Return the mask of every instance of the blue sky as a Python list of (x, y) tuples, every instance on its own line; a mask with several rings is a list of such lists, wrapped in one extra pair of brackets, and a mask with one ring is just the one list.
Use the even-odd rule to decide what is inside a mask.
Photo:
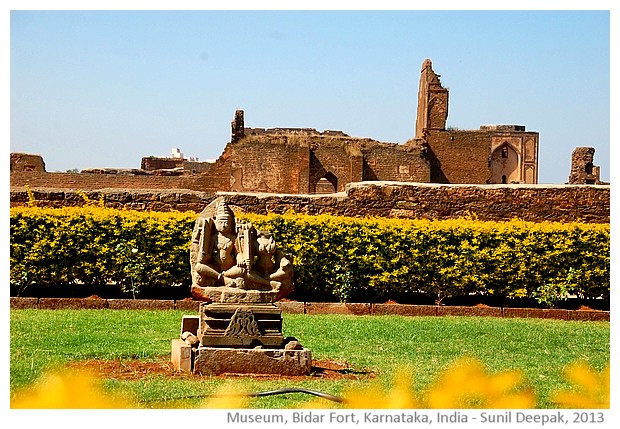
[(12, 11), (10, 22), (10, 151), (42, 154), (49, 172), (96, 167), (139, 168), (142, 156), (168, 155), (173, 147), (201, 160), (217, 158), (230, 138), (230, 124), (236, 109), (245, 109), (245, 124), (250, 127), (305, 127), (341, 130), (350, 135), (403, 144), (414, 135), (419, 73), (424, 58), (430, 58), (445, 87), (450, 89), (448, 126), (474, 130), (484, 124), (518, 124), (540, 133), (539, 183), (565, 183), (569, 176), (571, 151), (578, 146), (595, 146), (595, 164), (600, 165), (602, 180), (610, 180), (610, 11), (201, 11), (56, 11)]

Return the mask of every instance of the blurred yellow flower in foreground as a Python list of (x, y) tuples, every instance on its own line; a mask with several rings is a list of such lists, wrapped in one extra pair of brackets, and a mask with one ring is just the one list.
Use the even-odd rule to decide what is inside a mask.
[(589, 364), (583, 361), (578, 361), (567, 366), (564, 371), (564, 377), (577, 387), (570, 390), (562, 390), (555, 392), (552, 397), (554, 402), (563, 408), (572, 408), (576, 409), (589, 408), (610, 408), (610, 367), (609, 362), (606, 366), (600, 373), (596, 372)]
[(352, 389), (344, 392), (344, 396), (345, 400), (344, 404), (347, 408), (366, 409), (383, 409), (387, 408), (392, 409), (419, 408), (420, 405), (415, 395), (412, 385), (412, 374), (402, 368), (396, 372), (394, 379), (394, 386), (390, 391), (386, 391), (376, 383), (372, 386), (365, 388)]
[(18, 393), (11, 403), (11, 408), (50, 409), (100, 409), (123, 408), (134, 408), (135, 404), (126, 399), (112, 395), (101, 388), (99, 380), (89, 373), (78, 371), (60, 372), (48, 373), (42, 377), (35, 387)]
[(536, 402), (535, 395), (531, 389), (523, 387), (524, 379), (521, 373), (517, 371), (506, 371), (492, 375), (487, 372), (481, 362), (474, 359), (464, 358), (459, 360), (442, 372), (435, 384), (429, 388), (426, 406), (430, 408), (449, 409), (478, 408), (496, 409), (533, 408)]
[[(403, 368), (396, 371), (391, 389), (386, 389), (377, 381), (364, 387), (352, 388), (343, 392), (344, 404), (327, 403), (323, 398), (297, 404), (297, 408), (330, 408), (336, 406), (359, 409), (395, 409), (418, 408), (453, 409), (482, 408), (489, 409), (520, 409), (533, 408), (537, 400), (532, 389), (526, 386), (522, 373), (518, 371), (505, 371), (494, 374), (488, 373), (482, 363), (476, 359), (462, 358), (441, 372), (437, 381), (421, 394), (414, 390), (411, 371)], [(89, 373), (79, 371), (65, 372), (59, 371), (44, 375), (34, 386), (17, 393), (11, 401), (11, 408), (62, 409), (95, 408), (139, 408), (139, 404), (134, 400), (105, 391), (100, 385), (100, 381)], [(610, 408), (610, 368), (609, 363), (600, 373), (584, 362), (576, 362), (565, 368), (565, 378), (574, 385), (573, 389), (556, 391), (551, 399), (561, 408)], [(250, 405), (248, 394), (238, 383), (225, 383), (200, 404), (200, 408), (215, 408), (234, 409), (245, 408)]]

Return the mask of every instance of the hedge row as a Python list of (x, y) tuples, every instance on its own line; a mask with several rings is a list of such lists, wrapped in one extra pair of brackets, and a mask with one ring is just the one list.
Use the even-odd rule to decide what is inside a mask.
[[(361, 219), (325, 215), (313, 216), (296, 214), (268, 215), (242, 214), (242, 218), (249, 220), (258, 228), (272, 232), (283, 251), (294, 255), (296, 292), (291, 297), (300, 300), (336, 300), (352, 302), (378, 302), (418, 293), (440, 298), (477, 294), (504, 297), (536, 298), (539, 302), (551, 304), (570, 295), (609, 299), (610, 285), (610, 225), (577, 223), (487, 222), (463, 219), (439, 221), (392, 219)], [(30, 284), (102, 284), (116, 282), (135, 292), (142, 288), (173, 285), (189, 286), (189, 244), (196, 213), (163, 213), (119, 210), (92, 207), (58, 209), (24, 208), (11, 209), (11, 282), (23, 288)]]
[(189, 248), (195, 213), (182, 213), (144, 212), (106, 208), (91, 205), (82, 207), (67, 207), (59, 209), (43, 208), (11, 208), (10, 225), (10, 276), (12, 284), (22, 290), (33, 284), (42, 286), (75, 284), (104, 285), (113, 282), (120, 285), (124, 291), (136, 294), (143, 287), (168, 286), (174, 284), (188, 286), (190, 282), (189, 271)]

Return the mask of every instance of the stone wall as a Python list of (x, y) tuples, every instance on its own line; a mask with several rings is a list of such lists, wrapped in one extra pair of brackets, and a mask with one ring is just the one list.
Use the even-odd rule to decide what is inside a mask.
[(429, 130), (426, 138), (429, 147), (428, 152), (431, 168), (430, 182), (437, 183), (486, 183), (491, 177), (489, 166), (489, 161), (491, 144), (489, 134), (485, 132), (469, 131), (451, 131)]
[[(251, 137), (246, 137), (231, 145), (230, 186), (219, 190), (242, 191), (250, 190), (260, 192), (306, 193), (307, 189), (300, 189), (299, 177), (300, 167), (300, 151), (304, 149), (299, 145), (288, 141), (287, 136), (279, 136), (270, 140), (256, 140)], [(305, 145), (305, 152), (309, 147)], [(215, 171), (215, 167), (211, 169)]]
[(10, 172), (44, 172), (46, 171), (44, 162), (42, 156), (33, 154), (19, 153), (10, 153)]
[(407, 146), (394, 144), (393, 146), (381, 145), (372, 146), (364, 151), (364, 169), (363, 180), (367, 181), (374, 180), (382, 180), (425, 183), (430, 182), (431, 172), (429, 163), (424, 155), (426, 152), (422, 146), (410, 145)]
[(601, 184), (600, 177), (600, 167), (593, 164), (595, 149), (591, 147), (578, 147), (573, 150), (571, 161), (571, 169), (569, 177), (569, 184)]
[(182, 168), (184, 160), (183, 158), (166, 158), (160, 157), (151, 156), (147, 157), (143, 157), (141, 161), (141, 169), (148, 171), (163, 169), (167, 169)]
[[(215, 193), (181, 190), (151, 190), (107, 189), (86, 192), (93, 200), (103, 194), (107, 205), (119, 208), (123, 207), (141, 210), (178, 211), (192, 210), (199, 212), (217, 196), (222, 196), (237, 210), (259, 213), (283, 213), (290, 209), (303, 213), (314, 214), (324, 213), (357, 217), (366, 216), (436, 219), (446, 219), (473, 216), (481, 220), (503, 221), (518, 218), (529, 221), (581, 221), (593, 223), (608, 223), (610, 219), (610, 186), (564, 185), (461, 185), (415, 184), (396, 182), (363, 182), (347, 185), (345, 192), (325, 195), (293, 195), (219, 192)], [(35, 189), (35, 197), (40, 206), (80, 205), (84, 200), (74, 191)], [(11, 206), (22, 206), (27, 204), (28, 196), (25, 189), (13, 188), (11, 192)]]
[(187, 188), (186, 184), (191, 178), (180, 176), (132, 175), (124, 174), (105, 174), (42, 172), (12, 172), (10, 175), (10, 183), (11, 187), (22, 187), (27, 184), (32, 188), (49, 188), (83, 190), (93, 190), (107, 188), (155, 189), (168, 189)]

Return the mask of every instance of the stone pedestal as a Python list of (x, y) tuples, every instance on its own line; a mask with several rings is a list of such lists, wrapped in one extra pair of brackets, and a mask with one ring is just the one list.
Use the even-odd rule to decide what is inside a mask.
[(220, 303), (201, 303), (198, 316), (182, 316), (180, 339), (172, 340), (172, 364), (177, 371), (190, 372), (203, 375), (214, 375), (226, 373), (251, 374), (308, 375), (311, 371), (311, 351), (303, 348), (296, 339), (282, 337), (282, 311), (272, 303), (239, 304), (235, 305)]
[(255, 347), (259, 346), (282, 347), (284, 340), (282, 333), (282, 311), (272, 303), (265, 304), (237, 305), (216, 303), (212, 304), (204, 303), (200, 305), (200, 323), (198, 338), (202, 346), (221, 347)]
[(215, 375), (227, 373), (250, 374), (270, 374), (292, 376), (309, 375), (311, 371), (311, 354), (310, 350), (303, 348), (299, 350), (271, 349), (255, 349), (199, 347), (196, 352), (193, 370), (195, 374), (206, 375)]

